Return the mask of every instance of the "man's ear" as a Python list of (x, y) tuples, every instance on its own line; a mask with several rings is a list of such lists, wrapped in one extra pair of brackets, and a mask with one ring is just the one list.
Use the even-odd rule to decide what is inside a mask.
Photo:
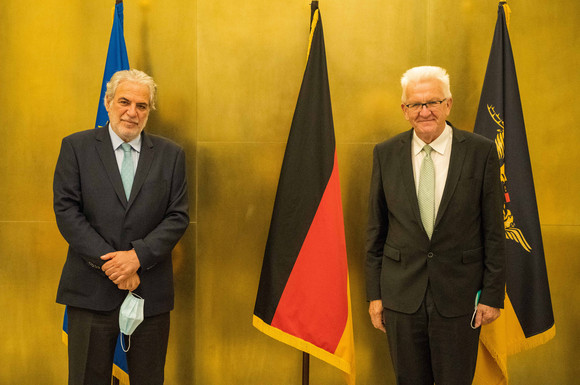
[(409, 120), (409, 117), (408, 116), (406, 107), (404, 103), (402, 103), (401, 106), (401, 108), (406, 120)]

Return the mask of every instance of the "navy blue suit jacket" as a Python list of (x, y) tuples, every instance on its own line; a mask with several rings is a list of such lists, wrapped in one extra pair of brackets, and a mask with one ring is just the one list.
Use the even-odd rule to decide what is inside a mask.
[(181, 147), (162, 137), (142, 133), (142, 146), (130, 198), (126, 199), (120, 174), (108, 130), (106, 126), (73, 134), (63, 139), (54, 177), (54, 209), (58, 227), (69, 246), (57, 293), (57, 303), (99, 311), (108, 311), (119, 307), (128, 292), (119, 289), (101, 270), (103, 262), (99, 257), (109, 252), (135, 249), (141, 266), (138, 272), (142, 284), (134, 291), (145, 299), (144, 316), (150, 316), (170, 311), (173, 307), (174, 299), (171, 251), (183, 234), (189, 222), (187, 186), (185, 168), (185, 156)]

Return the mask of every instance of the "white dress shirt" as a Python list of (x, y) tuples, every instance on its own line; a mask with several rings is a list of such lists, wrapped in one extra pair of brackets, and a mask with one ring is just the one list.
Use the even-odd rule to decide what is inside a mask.
[[(435, 216), (437, 215), (446, 181), (448, 172), (452, 143), (452, 138), (453, 134), (452, 129), (447, 123), (445, 129), (439, 137), (429, 144), (433, 149), (431, 156), (434, 164), (435, 174)], [(413, 130), (413, 138), (411, 151), (415, 184), (417, 194), (418, 194), (420, 171), (425, 152), (421, 150), (426, 144), (416, 134)]]
[[(124, 152), (120, 145), (125, 142), (114, 132), (109, 123), (108, 128), (112, 144), (120, 173), (124, 156)], [(141, 134), (138, 137), (130, 142), (128, 142), (131, 146), (134, 151), (131, 151), (134, 169), (134, 174), (137, 168), (141, 147)]]

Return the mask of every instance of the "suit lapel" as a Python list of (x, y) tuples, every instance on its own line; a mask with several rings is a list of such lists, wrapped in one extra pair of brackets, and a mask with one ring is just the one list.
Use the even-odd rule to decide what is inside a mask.
[(103, 127), (95, 128), (96, 147), (97, 151), (111, 183), (119, 199), (125, 207), (127, 205), (127, 201), (124, 190), (116, 158), (112, 147), (112, 143), (108, 131), (108, 124)]
[(148, 174), (154, 158), (154, 147), (152, 142), (148, 135), (144, 131), (142, 134), (142, 139), (141, 152), (139, 156), (139, 160), (130, 196), (128, 204), (128, 207), (130, 207), (138, 194), (144, 183)]
[(403, 185), (405, 186), (406, 194), (409, 199), (409, 202), (419, 224), (422, 224), (418, 203), (413, 170), (411, 149), (412, 143), (412, 137), (413, 131), (409, 130), (408, 135), (404, 135), (400, 142), (399, 153), (400, 170), (401, 170)]
[(452, 126), (453, 132), (451, 154), (447, 178), (445, 186), (440, 204), (435, 223), (435, 228), (443, 216), (447, 208), (455, 190), (459, 179), (466, 152), (465, 138), (461, 131)]

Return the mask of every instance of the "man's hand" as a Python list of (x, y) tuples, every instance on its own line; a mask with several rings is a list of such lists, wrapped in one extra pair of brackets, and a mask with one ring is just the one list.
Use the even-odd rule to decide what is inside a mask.
[(383, 323), (383, 309), (382, 300), (374, 300), (370, 301), (369, 308), (369, 312), (373, 326), (377, 329), (381, 330), (383, 333), (387, 333), (385, 327)]
[(117, 285), (120, 290), (127, 290), (132, 291), (136, 289), (140, 284), (140, 278), (138, 274), (134, 274), (131, 276), (126, 280), (121, 282)]
[(500, 315), (500, 309), (491, 307), (480, 303), (477, 307), (476, 315), (475, 320), (474, 327), (477, 328), (483, 325), (488, 324), (492, 322), (497, 319)]
[(112, 282), (117, 285), (126, 280), (137, 272), (140, 266), (140, 262), (134, 249), (127, 251), (117, 251), (106, 254), (100, 257), (103, 260), (107, 261), (102, 267), (102, 269)]

